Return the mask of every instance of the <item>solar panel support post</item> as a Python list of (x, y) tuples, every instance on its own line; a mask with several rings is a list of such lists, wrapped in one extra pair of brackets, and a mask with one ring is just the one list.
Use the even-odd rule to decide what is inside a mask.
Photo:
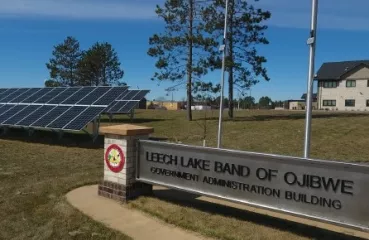
[(57, 131), (58, 140), (61, 140), (64, 134), (64, 131), (60, 130)]
[(27, 129), (28, 131), (28, 136), (30, 137), (34, 134), (35, 130), (34, 128), (29, 128)]
[(0, 135), (3, 136), (7, 134), (9, 130), (10, 129), (6, 126), (2, 126), (0, 129), (2, 130), (0, 132), (2, 133)]
[(92, 133), (93, 142), (95, 142), (98, 137), (99, 133), (100, 119), (100, 114), (99, 117), (95, 119), (94, 118), (93, 125), (93, 135)]
[(316, 38), (317, 19), (318, 11), (318, 0), (312, 0), (312, 8), (311, 25), (310, 36), (307, 42), (310, 48), (309, 53), (309, 61), (308, 82), (307, 87), (306, 110), (305, 128), (304, 149), (304, 158), (309, 158), (310, 152), (311, 132), (312, 110), (312, 100), (313, 90), (314, 72), (315, 60)]
[(134, 110), (133, 108), (130, 112), (130, 117), (131, 123), (133, 121), (134, 117)]

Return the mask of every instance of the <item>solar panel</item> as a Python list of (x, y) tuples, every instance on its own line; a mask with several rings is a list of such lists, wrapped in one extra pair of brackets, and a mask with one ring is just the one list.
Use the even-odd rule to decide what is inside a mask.
[(19, 95), (19, 94), (16, 93), (19, 91), (21, 91), (21, 89), (11, 89), (13, 90), (8, 93), (4, 95), (2, 99), (0, 99), (0, 102), (5, 103), (11, 102), (9, 101), (11, 100)]
[(65, 112), (72, 107), (66, 106), (58, 106), (54, 108), (49, 112), (41, 118), (31, 125), (31, 126), (36, 127), (45, 127), (48, 125)]
[(27, 98), (22, 101), (22, 103), (32, 103), (43, 96), (44, 95), (50, 91), (52, 90), (49, 88), (38, 88), (38, 92), (37, 90), (35, 93), (31, 95)]
[(110, 113), (117, 113), (119, 109), (123, 107), (126, 103), (126, 101), (116, 101), (108, 108), (107, 112)]
[(129, 101), (131, 102), (127, 102), (127, 103), (123, 108), (119, 109), (119, 112), (128, 113), (138, 105), (140, 103), (137, 101)]
[(2, 123), (4, 125), (14, 125), (29, 115), (36, 110), (42, 106), (39, 105), (28, 105), (30, 106), (26, 106), (25, 108)]
[(60, 94), (59, 95), (54, 97), (53, 99), (48, 102), (48, 104), (59, 104), (64, 101), (68, 98), (74, 94), (79, 90), (82, 88), (78, 87), (74, 87), (72, 88), (68, 88)]
[(2, 124), (2, 123), (16, 114), (20, 111), (22, 110), (26, 107), (28, 106), (25, 105), (13, 105), (15, 106), (11, 108), (7, 111), (1, 115), (0, 116), (0, 124)]
[(129, 90), (128, 94), (124, 95), (126, 96), (120, 97), (119, 96), (119, 100), (130, 100), (140, 92), (140, 90)]
[(61, 129), (75, 118), (85, 111), (87, 108), (88, 107), (76, 106), (74, 107), (72, 107), (65, 112), (61, 115), (55, 120), (53, 122), (46, 126), (48, 128), (52, 128)]
[(64, 101), (60, 103), (62, 104), (75, 104), (91, 93), (91, 92), (96, 89), (93, 87), (83, 87), (85, 88), (81, 88), (77, 91), (71, 96)]
[(6, 90), (1, 92), (0, 95), (0, 100), (6, 96), (7, 96), (9, 91), (12, 91), (10, 89), (6, 89)]
[(35, 111), (18, 122), (14, 125), (21, 126), (29, 126), (33, 124), (35, 122), (40, 119), (46, 114), (50, 111), (55, 108), (55, 106), (45, 105), (43, 105)]
[(80, 130), (84, 128), (87, 124), (96, 118), (96, 116), (98, 116), (104, 111), (105, 107), (89, 107), (89, 108), (85, 110), (85, 111), (64, 127), (64, 129), (69, 130)]
[(19, 103), (26, 99), (27, 98), (31, 95), (35, 94), (38, 90), (34, 88), (30, 88), (32, 89), (29, 89), (22, 94), (18, 95), (19, 96), (15, 98), (10, 101), (10, 103)]
[(149, 93), (149, 90), (142, 90), (138, 92), (131, 100), (135, 100), (140, 101)]
[[(141, 99), (149, 92), (145, 90), (128, 90), (128, 87), (69, 87), (47, 88), (22, 88), (0, 89), (0, 125), (29, 127), (79, 131), (84, 128), (87, 124), (97, 118), (101, 113), (110, 109), (114, 113), (127, 113), (138, 104)], [(116, 99), (123, 99), (118, 101)]]
[(34, 103), (46, 103), (48, 102), (52, 99), (57, 96), (61, 93), (67, 89), (65, 88), (53, 88), (41, 97), (34, 101)]
[(95, 102), (94, 101), (93, 105), (109, 105), (121, 95), (126, 94), (124, 93), (128, 92), (127, 87), (115, 87), (110, 90), (110, 91)]
[(150, 91), (146, 90), (128, 90), (123, 94), (107, 108), (106, 112), (111, 114), (116, 113), (128, 113), (139, 104), (139, 103), (145, 96)]
[(78, 102), (77, 103), (77, 104), (82, 105), (91, 105), (98, 100), (107, 94), (109, 94), (109, 92), (113, 89), (110, 87), (97, 87), (97, 88), (87, 96)]
[(3, 105), (2, 109), (1, 107), (0, 116), (1, 116), (7, 112), (8, 111), (15, 106), (17, 105), (11, 104), (6, 104), (8, 105)]

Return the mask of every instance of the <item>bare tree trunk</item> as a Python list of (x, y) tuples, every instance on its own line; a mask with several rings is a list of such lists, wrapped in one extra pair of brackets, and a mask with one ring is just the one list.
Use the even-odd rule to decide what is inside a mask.
[(193, 19), (194, 5), (193, 7), (194, 0), (189, 0), (189, 7), (190, 5), (189, 14), (189, 33), (188, 50), (187, 71), (187, 119), (192, 122), (192, 108), (191, 110), (192, 102), (192, 72), (193, 44)]

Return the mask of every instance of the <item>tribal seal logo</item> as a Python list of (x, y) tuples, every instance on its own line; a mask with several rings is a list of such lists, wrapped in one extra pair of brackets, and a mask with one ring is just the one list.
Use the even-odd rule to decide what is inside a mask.
[(111, 171), (116, 173), (120, 172), (123, 168), (125, 163), (125, 157), (123, 152), (119, 146), (115, 144), (111, 144), (106, 150), (105, 155), (105, 161), (108, 167)]

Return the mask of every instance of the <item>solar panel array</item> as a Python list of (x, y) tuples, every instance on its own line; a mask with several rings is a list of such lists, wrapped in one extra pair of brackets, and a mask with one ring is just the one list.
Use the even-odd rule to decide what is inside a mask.
[(139, 102), (150, 92), (147, 90), (128, 90), (125, 92), (120, 96), (108, 107), (106, 112), (109, 113), (113, 114), (120, 113), (128, 113), (139, 104)]
[(114, 109), (111, 113), (128, 113), (148, 92), (149, 91), (130, 90), (126, 87), (62, 87), (58, 88), (20, 88), (0, 89), (0, 125), (26, 127), (56, 129), (78, 131), (82, 130), (87, 124), (97, 118), (101, 113), (108, 112), (107, 110)]

